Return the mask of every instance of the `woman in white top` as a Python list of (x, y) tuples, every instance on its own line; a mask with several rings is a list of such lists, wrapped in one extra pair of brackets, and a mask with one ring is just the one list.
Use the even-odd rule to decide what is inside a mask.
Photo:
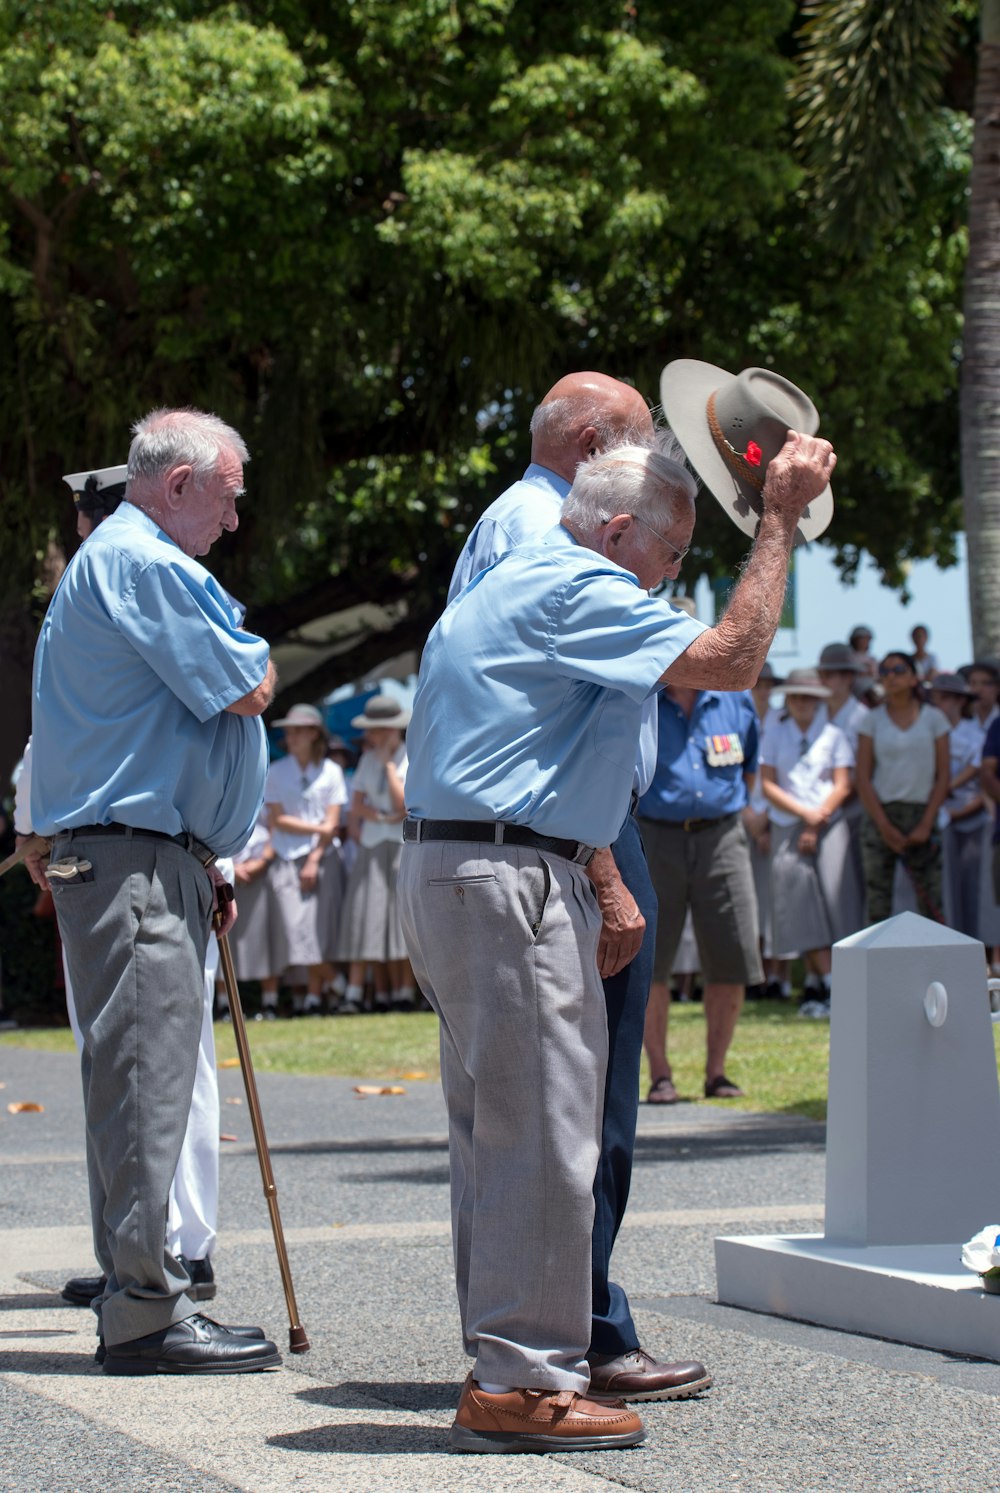
[(877, 923), (891, 916), (893, 880), (897, 861), (901, 862), (912, 883), (921, 915), (943, 922), (941, 876), (941, 845), (936, 816), (948, 794), (950, 775), (948, 721), (939, 710), (922, 702), (912, 657), (899, 651), (887, 654), (878, 669), (886, 699), (860, 723), (855, 785), (867, 814), (862, 830), (862, 847), (870, 920)]
[(365, 748), (352, 781), (350, 833), (358, 842), (358, 853), (348, 883), (337, 958), (348, 963), (348, 984), (341, 1007), (346, 1013), (360, 1009), (366, 968), (371, 967), (376, 1007), (413, 1006), (415, 985), (402, 933), (396, 901), (396, 884), (402, 848), (402, 821), (405, 816), (404, 795), (407, 761), (403, 732), (409, 721), (409, 712), (388, 696), (378, 694), (367, 701), (364, 714), (352, 720), (352, 726), (364, 731)]
[[(269, 872), (287, 944), (287, 963), (308, 968), (308, 992), (304, 1000), (297, 996), (294, 1008), (308, 1013), (321, 1011), (323, 985), (333, 980), (329, 961), (334, 957), (343, 889), (343, 867), (334, 843), (347, 795), (342, 768), (326, 757), (327, 736), (320, 711), (311, 705), (295, 705), (287, 717), (273, 724), (283, 728), (289, 755), (271, 764), (266, 780), (264, 797), (275, 860)], [(280, 971), (276, 970), (264, 985), (264, 1005), (274, 1008)]]
[(859, 927), (860, 898), (850, 853), (850, 833), (840, 808), (850, 793), (853, 756), (845, 734), (829, 723), (819, 703), (830, 697), (814, 670), (798, 669), (790, 672), (785, 687), (785, 709), (765, 726), (760, 755), (763, 792), (768, 802), (771, 825), (772, 918), (775, 952), (779, 957), (796, 949), (804, 952), (808, 969), (821, 980), (820, 1004), (828, 1002), (832, 944)]
[(949, 748), (950, 772), (949, 792), (940, 813), (940, 826), (942, 830), (944, 915), (948, 925), (974, 938), (979, 938), (981, 881), (984, 869), (982, 828), (989, 821), (979, 784), (979, 768), (982, 746), (979, 730), (968, 717), (973, 692), (959, 675), (939, 674), (930, 682), (930, 703), (944, 714), (950, 725)]

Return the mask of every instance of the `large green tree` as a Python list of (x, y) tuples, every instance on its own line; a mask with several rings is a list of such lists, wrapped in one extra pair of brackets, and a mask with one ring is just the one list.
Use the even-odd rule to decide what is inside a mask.
[[(972, 164), (968, 195), (961, 367), (961, 479), (968, 544), (970, 606), (975, 650), (980, 656), (1000, 654), (1000, 450), (996, 436), (1000, 425), (1000, 0), (809, 0), (796, 88), (800, 140), (823, 236), (856, 264), (871, 263), (873, 241), (916, 220), (927, 161), (938, 158), (956, 129), (955, 102), (970, 108), (973, 127)], [(975, 71), (974, 96), (968, 78)]]
[[(812, 392), (841, 454), (832, 540), (848, 569), (864, 544), (893, 578), (906, 557), (948, 552), (957, 519), (957, 460), (948, 432), (954, 401), (967, 141), (960, 118), (948, 118), (920, 166), (914, 210), (877, 232), (860, 266), (826, 238), (793, 149), (788, 99), (800, 15), (790, 0), (725, 0), (709, 9), (663, 0), (636, 7), (596, 0), (561, 9), (532, 0), (361, 0), (335, 7), (285, 0), (219, 6), (200, 0), (7, 0), (0, 17), (0, 489), (5, 521), (0, 618), (8, 709), (0, 723), (0, 769), (11, 762), (27, 729), (27, 661), (52, 569), (72, 546), (72, 516), (60, 472), (123, 460), (131, 421), (157, 403), (210, 406), (243, 430), (254, 452), (240, 531), (212, 558), (229, 586), (252, 605), (251, 621), (275, 641), (319, 617), (375, 600), (391, 607), (387, 632), (360, 632), (295, 689), (315, 695), (392, 651), (419, 644), (440, 606), (455, 553), (475, 515), (524, 462), (529, 408), (560, 373), (592, 365), (631, 379), (655, 401), (659, 367), (672, 356), (700, 356), (732, 367), (771, 361)], [(732, 566), (742, 543), (712, 504), (704, 504), (689, 573)]]

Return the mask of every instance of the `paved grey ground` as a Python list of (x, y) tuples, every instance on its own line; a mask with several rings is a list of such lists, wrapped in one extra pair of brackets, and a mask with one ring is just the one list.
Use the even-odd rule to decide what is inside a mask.
[[(445, 1436), (466, 1367), (458, 1336), (450, 1263), (444, 1109), (437, 1085), (410, 1081), (404, 1096), (359, 1099), (350, 1080), (258, 1077), (300, 1308), (313, 1349), (271, 1374), (210, 1380), (105, 1378), (92, 1364), (91, 1314), (63, 1306), (56, 1292), (68, 1274), (92, 1272), (77, 1071), (74, 1058), (4, 1048), (0, 1050), (0, 1417), (0, 1488), (5, 1493), (269, 1490), (473, 1490), (610, 1493), (614, 1490), (774, 1490), (1000, 1490), (997, 1425), (1000, 1367), (743, 1312), (716, 1305), (712, 1241), (718, 1233), (812, 1232), (822, 1229), (823, 1129), (808, 1121), (693, 1105), (642, 1112), (632, 1203), (616, 1254), (616, 1273), (630, 1291), (646, 1345), (662, 1354), (703, 1357), (716, 1377), (712, 1391), (694, 1401), (643, 1407), (649, 1441), (635, 1452), (485, 1459), (449, 1455)], [(226, 1102), (222, 1129), (237, 1138), (223, 1144), (219, 1296), (209, 1310), (222, 1321), (260, 1321), (284, 1347), (287, 1325), (245, 1102)], [(219, 1074), (225, 1100), (242, 1100), (241, 1075), (228, 1069)], [(7, 1102), (41, 1102), (45, 1112), (9, 1116)]]

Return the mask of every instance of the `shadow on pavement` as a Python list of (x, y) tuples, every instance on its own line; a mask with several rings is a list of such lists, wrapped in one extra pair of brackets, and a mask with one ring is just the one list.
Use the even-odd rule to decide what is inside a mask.
[(57, 1292), (0, 1296), (0, 1311), (6, 1311), (40, 1309), (57, 1309), (80, 1310), (63, 1301)]
[(378, 1381), (347, 1381), (331, 1386), (317, 1386), (297, 1392), (297, 1398), (309, 1403), (337, 1409), (356, 1409), (373, 1401), (385, 1402), (396, 1408), (412, 1411), (431, 1410), (454, 1410), (462, 1391), (462, 1383), (398, 1381)]
[(360, 1421), (319, 1427), (313, 1429), (275, 1435), (267, 1438), (267, 1446), (296, 1452), (333, 1453), (355, 1456), (448, 1453), (447, 1430), (439, 1425), (420, 1426), (384, 1424)]
[(75, 1375), (102, 1374), (101, 1370), (93, 1361), (93, 1345), (74, 1353), (19, 1351), (0, 1351), (0, 1374)]

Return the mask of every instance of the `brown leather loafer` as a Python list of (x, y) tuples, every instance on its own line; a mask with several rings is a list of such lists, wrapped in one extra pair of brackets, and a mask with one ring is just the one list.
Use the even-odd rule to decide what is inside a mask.
[(502, 1453), (589, 1450), (638, 1446), (646, 1437), (640, 1417), (619, 1400), (596, 1402), (572, 1391), (532, 1390), (517, 1388), (505, 1394), (488, 1394), (469, 1376), (464, 1386), (449, 1439), (453, 1450), (478, 1453)]
[(656, 1360), (642, 1348), (614, 1357), (592, 1354), (587, 1356), (591, 1369), (590, 1395), (613, 1395), (622, 1400), (635, 1401), (673, 1400), (691, 1397), (710, 1387), (713, 1380), (703, 1365), (697, 1361), (663, 1362)]

